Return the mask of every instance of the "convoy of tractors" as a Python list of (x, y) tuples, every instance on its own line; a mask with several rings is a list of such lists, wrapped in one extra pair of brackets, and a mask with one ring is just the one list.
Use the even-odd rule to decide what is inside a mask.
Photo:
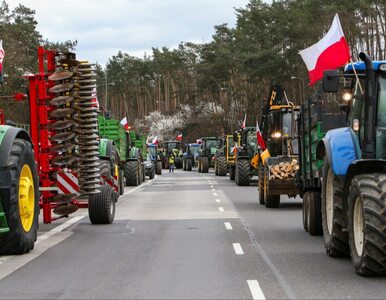
[(41, 208), (44, 224), (66, 217), (81, 208), (86, 208), (92, 224), (108, 224), (114, 222), (117, 198), (124, 194), (124, 186), (136, 186), (145, 181), (147, 175), (151, 180), (169, 166), (169, 158), (173, 157), (175, 168), (190, 171), (196, 168), (199, 173), (208, 173), (212, 167), (216, 176), (228, 176), (239, 186), (247, 186), (257, 181), (256, 201), (268, 208), (280, 209), (281, 195), (302, 197), (302, 220), (305, 231), (312, 235), (322, 235), (327, 254), (332, 257), (350, 255), (357, 274), (365, 276), (386, 274), (386, 73), (386, 62), (374, 62), (364, 53), (359, 54), (361, 61), (346, 66), (343, 71), (325, 71), (322, 84), (301, 105), (290, 102), (280, 86), (272, 86), (268, 97), (263, 103), (257, 126), (245, 127), (221, 137), (202, 137), (193, 143), (185, 143), (175, 140), (159, 143), (147, 143), (146, 136), (125, 128), (119, 121), (101, 112), (96, 101), (96, 72), (93, 64), (77, 60), (74, 53), (62, 53), (38, 47), (39, 72), (27, 77), (29, 84), (30, 131), (4, 124), (4, 113), (0, 111), (0, 248), (0, 254), (23, 254), (33, 249), (37, 236), (39, 212)]

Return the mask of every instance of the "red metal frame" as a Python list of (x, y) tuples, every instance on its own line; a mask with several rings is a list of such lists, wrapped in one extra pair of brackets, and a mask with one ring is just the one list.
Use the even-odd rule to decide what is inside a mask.
[(4, 125), (5, 124), (4, 113), (4, 112), (1, 108), (0, 111), (0, 125)]
[[(55, 59), (57, 52), (50, 50), (46, 50), (42, 47), (38, 47), (38, 74), (27, 76), (29, 83), (30, 132), (32, 140), (35, 147), (35, 159), (37, 163), (41, 195), (39, 204), (43, 211), (43, 222), (48, 223), (61, 218), (52, 216), (52, 209), (59, 205), (48, 200), (57, 194), (57, 191), (51, 189), (57, 186), (57, 179), (51, 179), (50, 174), (61, 169), (51, 164), (51, 159), (56, 156), (50, 150), (52, 146), (49, 137), (55, 133), (48, 130), (48, 125), (53, 122), (49, 118), (49, 112), (55, 109), (47, 103), (54, 97), (46, 91), (54, 84), (48, 80), (48, 76), (52, 74), (55, 70)], [(87, 208), (88, 204), (87, 200), (76, 199), (71, 202), (81, 208)], [(107, 182), (117, 191), (117, 187), (114, 183)], [(68, 170), (76, 176), (75, 172)], [(0, 123), (2, 121), (0, 113)], [(101, 181), (106, 181), (102, 177)]]

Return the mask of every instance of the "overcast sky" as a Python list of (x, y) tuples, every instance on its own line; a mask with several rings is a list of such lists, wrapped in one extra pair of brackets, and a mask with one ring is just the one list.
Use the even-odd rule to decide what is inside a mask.
[(44, 38), (53, 41), (78, 40), (76, 54), (79, 59), (86, 59), (104, 65), (111, 56), (117, 54), (119, 50), (134, 56), (143, 57), (143, 53), (151, 54), (151, 48), (166, 46), (170, 48), (176, 47), (181, 41), (201, 43), (210, 41), (214, 31), (214, 26), (227, 22), (231, 27), (235, 27), (236, 17), (234, 8), (245, 7), (249, 0), (6, 0), (12, 9), (20, 3), (35, 10), (38, 23), (38, 30)]

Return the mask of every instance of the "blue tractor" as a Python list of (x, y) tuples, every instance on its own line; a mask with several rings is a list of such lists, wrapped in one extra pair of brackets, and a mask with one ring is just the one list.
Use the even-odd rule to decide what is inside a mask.
[[(328, 256), (339, 256), (350, 255), (357, 273), (362, 276), (381, 275), (386, 274), (386, 128), (386, 61), (373, 62), (367, 54), (361, 52), (359, 56), (361, 61), (346, 66), (342, 75), (337, 71), (325, 71), (323, 81), (323, 92), (343, 94), (343, 98), (349, 102), (341, 108), (347, 112), (347, 127), (339, 128), (328, 131), (323, 139), (317, 144), (316, 158), (323, 160), (322, 175), (322, 201), (321, 206), (324, 243)], [(342, 76), (344, 80), (343, 91), (339, 86)]]

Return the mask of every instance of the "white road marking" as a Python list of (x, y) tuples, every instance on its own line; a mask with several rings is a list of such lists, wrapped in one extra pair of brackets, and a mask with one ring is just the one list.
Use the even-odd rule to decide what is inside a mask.
[(64, 223), (52, 229), (44, 234), (40, 236), (38, 236), (36, 243), (37, 244), (60, 232), (64, 230), (72, 225), (77, 222), (84, 218), (86, 216), (77, 216), (70, 219)]
[(212, 190), (212, 191), (216, 191), (213, 187)]
[(233, 247), (236, 254), (237, 255), (244, 255), (244, 252), (240, 244), (241, 243), (233, 243)]
[(214, 186), (212, 185), (209, 186), (212, 188), (214, 188)]
[(213, 193), (214, 196), (217, 196), (217, 193)]
[(220, 212), (224, 212), (224, 208), (222, 207), (218, 207), (218, 209)]
[(220, 203), (222, 201), (219, 199), (214, 200), (218, 203)]
[(232, 230), (233, 229), (231, 223), (229, 222), (224, 222), (224, 224), (227, 230)]
[(257, 280), (247, 280), (248, 285), (251, 292), (252, 296), (254, 300), (258, 299), (262, 299), (264, 300), (266, 299), (264, 294)]

